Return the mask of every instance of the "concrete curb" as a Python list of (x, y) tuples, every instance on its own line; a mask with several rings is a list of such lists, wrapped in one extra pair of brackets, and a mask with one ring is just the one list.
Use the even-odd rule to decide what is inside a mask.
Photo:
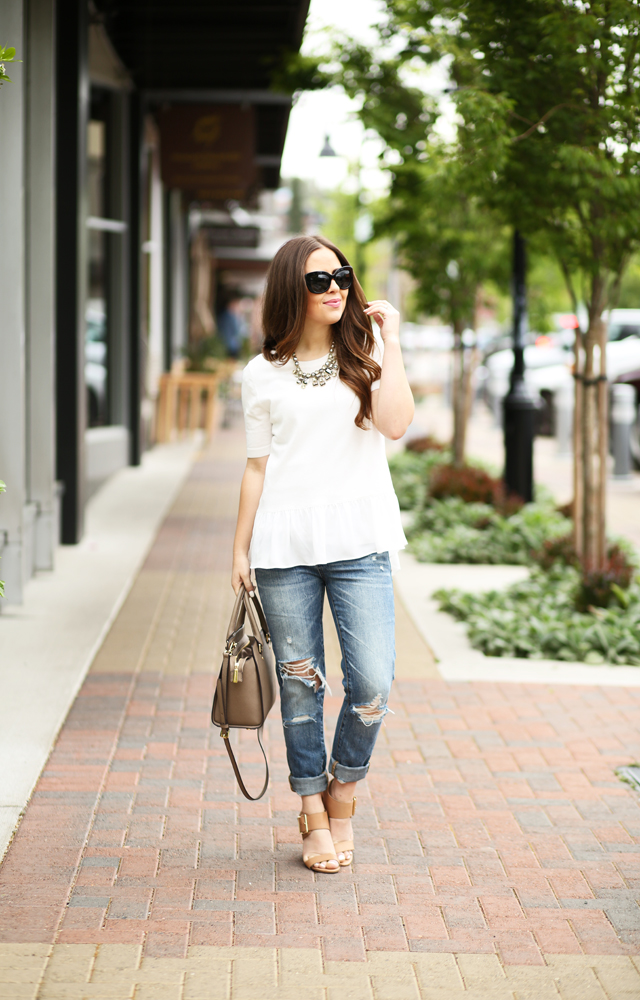
[(473, 648), (468, 641), (465, 625), (439, 610), (431, 595), (441, 587), (455, 587), (465, 590), (486, 590), (505, 586), (527, 577), (528, 569), (522, 566), (452, 565), (419, 563), (410, 553), (402, 552), (400, 556), (402, 569), (394, 581), (409, 614), (438, 660), (438, 668), (443, 678), (450, 681), (479, 681), (524, 683), (628, 686), (640, 686), (640, 667), (598, 665), (542, 659), (532, 660), (510, 657), (490, 657)]

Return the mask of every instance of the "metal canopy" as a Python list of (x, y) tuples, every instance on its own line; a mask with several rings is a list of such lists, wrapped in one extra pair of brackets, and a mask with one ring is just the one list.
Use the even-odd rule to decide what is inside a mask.
[(104, 18), (105, 27), (114, 46), (139, 88), (269, 88), (273, 61), (283, 49), (299, 50), (310, 0), (280, 0), (276, 2), (247, 0), (98, 0), (96, 6)]
[(165, 104), (193, 98), (194, 93), (201, 92), (203, 101), (209, 93), (235, 91), (246, 95), (256, 109), (257, 155), (261, 158), (263, 187), (276, 187), (279, 180), (279, 163), (285, 138), (291, 102), (283, 95), (274, 93), (271, 101), (269, 90), (273, 69), (284, 50), (299, 51), (310, 0), (232, 0), (95, 0), (95, 15), (102, 20), (111, 42), (135, 83), (150, 104)]

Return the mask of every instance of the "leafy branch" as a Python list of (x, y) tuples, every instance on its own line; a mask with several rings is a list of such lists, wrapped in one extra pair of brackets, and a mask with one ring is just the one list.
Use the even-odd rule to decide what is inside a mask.
[(12, 82), (10, 77), (7, 74), (5, 66), (6, 63), (21, 62), (21, 60), (15, 60), (15, 54), (16, 52), (15, 47), (4, 47), (0, 46), (0, 87), (5, 81)]

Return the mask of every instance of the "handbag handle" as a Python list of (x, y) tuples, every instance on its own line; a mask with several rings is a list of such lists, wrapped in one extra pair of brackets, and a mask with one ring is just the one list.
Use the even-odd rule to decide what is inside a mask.
[(252, 629), (257, 636), (262, 632), (267, 643), (271, 642), (268, 626), (260, 600), (255, 592), (251, 595), (248, 594), (243, 584), (241, 583), (234, 605), (231, 616), (227, 636), (227, 641), (233, 637), (244, 625), (246, 615), (248, 614)]

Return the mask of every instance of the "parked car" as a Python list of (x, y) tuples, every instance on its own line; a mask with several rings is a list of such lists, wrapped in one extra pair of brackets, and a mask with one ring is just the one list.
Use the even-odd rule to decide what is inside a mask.
[[(538, 407), (538, 433), (550, 435), (555, 434), (555, 412), (554, 399), (557, 392), (572, 384), (573, 351), (570, 347), (573, 339), (573, 332), (566, 332), (556, 337), (540, 337), (535, 344), (525, 348), (526, 383)], [(609, 315), (607, 354), (607, 373), (610, 381), (615, 381), (623, 374), (640, 368), (640, 309), (615, 309)], [(487, 399), (497, 419), (501, 419), (501, 402), (508, 390), (510, 373), (513, 363), (513, 351), (500, 351), (488, 358), (485, 363), (488, 373), (486, 384)]]
[(640, 470), (640, 366), (634, 370), (620, 375), (614, 380), (618, 383), (622, 383), (632, 385), (636, 392), (636, 419), (631, 429), (631, 449), (633, 461), (636, 468)]
[[(573, 355), (570, 351), (552, 338), (545, 336), (537, 338), (537, 343), (526, 346), (524, 350), (525, 370), (525, 380), (534, 399), (539, 402), (539, 411), (544, 409), (544, 392), (548, 391), (547, 384), (560, 384), (572, 362)], [(502, 402), (509, 389), (510, 376), (513, 366), (513, 349), (499, 350), (487, 358), (484, 363), (486, 374), (484, 385), (485, 397), (498, 423), (502, 418)], [(542, 379), (536, 380), (537, 373), (544, 373)], [(546, 428), (539, 426), (539, 432), (544, 433)], [(544, 419), (544, 414), (539, 412), (540, 422)], [(541, 388), (536, 382), (541, 381)], [(547, 373), (551, 373), (550, 379)]]

